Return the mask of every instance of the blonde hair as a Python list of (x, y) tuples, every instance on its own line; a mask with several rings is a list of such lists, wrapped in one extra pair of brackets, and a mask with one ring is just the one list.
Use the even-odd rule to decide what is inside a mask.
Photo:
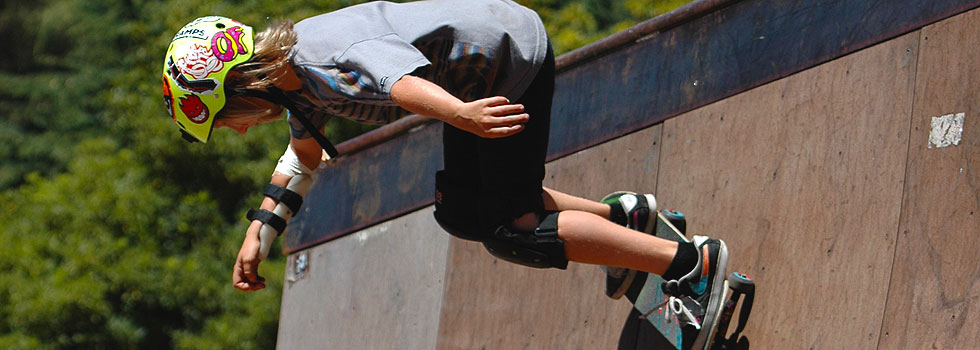
[(261, 99), (252, 97), (236, 96), (229, 91), (257, 90), (261, 91), (278, 84), (293, 72), (288, 55), (298, 37), (293, 29), (293, 22), (285, 20), (274, 23), (264, 30), (256, 34), (254, 38), (254, 54), (250, 60), (233, 68), (226, 79), (226, 92), (230, 93), (225, 105), (215, 118), (223, 120), (227, 124), (253, 125), (257, 122), (263, 122), (277, 119), (282, 115), (283, 107), (277, 104)]

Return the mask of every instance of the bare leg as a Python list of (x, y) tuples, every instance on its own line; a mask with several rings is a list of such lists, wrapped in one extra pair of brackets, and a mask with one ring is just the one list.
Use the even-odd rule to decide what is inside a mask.
[(602, 203), (568, 194), (552, 189), (545, 187), (542, 195), (546, 210), (561, 211), (572, 210), (583, 211), (595, 214), (609, 220), (609, 213), (610, 207)]
[[(582, 263), (629, 268), (662, 275), (668, 267), (677, 251), (677, 243), (659, 238), (623, 227), (608, 220), (610, 209), (608, 205), (545, 188), (543, 195), (546, 209), (561, 211), (558, 221), (558, 236), (564, 241), (567, 258), (571, 261)], [(537, 226), (537, 219), (532, 213), (515, 220), (513, 224), (517, 228), (530, 230)]]
[(677, 243), (625, 228), (591, 213), (576, 211), (562, 211), (558, 218), (558, 235), (565, 243), (565, 251), (569, 261), (635, 269), (661, 275), (667, 270), (678, 249)]

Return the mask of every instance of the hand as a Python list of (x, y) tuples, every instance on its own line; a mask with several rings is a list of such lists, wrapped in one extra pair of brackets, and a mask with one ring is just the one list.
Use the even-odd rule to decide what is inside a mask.
[[(244, 291), (257, 291), (265, 288), (265, 279), (257, 274), (260, 261), (258, 230), (253, 230), (251, 226), (248, 232), (237, 257), (233, 273), (233, 283), (235, 288)], [(258, 227), (262, 227), (260, 221)]]
[(465, 103), (459, 108), (454, 119), (447, 121), (455, 127), (484, 138), (500, 138), (513, 135), (523, 130), (525, 124), (530, 118), (528, 114), (524, 113), (524, 105), (510, 104), (507, 98), (500, 96), (496, 96)]

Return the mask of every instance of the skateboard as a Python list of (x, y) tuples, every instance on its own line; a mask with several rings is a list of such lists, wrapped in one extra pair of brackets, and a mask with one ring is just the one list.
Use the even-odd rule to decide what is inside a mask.
[[(747, 275), (737, 272), (730, 274), (722, 287), (725, 291), (720, 306), (714, 310), (704, 310), (688, 297), (678, 298), (664, 292), (664, 279), (657, 275), (638, 272), (635, 284), (643, 284), (640, 289), (635, 285), (625, 294), (633, 304), (635, 310), (633, 314), (650, 323), (666, 342), (659, 342), (663, 347), (678, 350), (690, 350), (699, 332), (708, 332), (708, 338), (704, 346), (698, 350), (719, 350), (748, 349), (748, 340), (739, 336), (744, 328), (750, 314), (754, 298), (754, 281)], [(686, 227), (685, 217), (682, 213), (670, 210), (658, 212), (655, 233), (657, 237), (679, 242), (689, 242), (684, 234)], [(714, 322), (700, 330), (698, 328), (708, 311), (715, 312)], [(727, 334), (733, 316), (741, 301), (737, 327), (731, 335)]]

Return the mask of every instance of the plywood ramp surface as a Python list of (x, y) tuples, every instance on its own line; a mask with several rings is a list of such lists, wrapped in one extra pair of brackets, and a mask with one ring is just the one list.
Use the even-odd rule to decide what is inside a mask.
[(730, 270), (744, 271), (759, 281), (753, 317), (746, 331), (755, 349), (874, 349), (881, 326), (901, 206), (917, 42), (917, 34), (908, 35), (769, 84), (665, 122), (658, 197), (666, 207), (677, 208), (688, 215), (688, 234), (705, 234), (726, 240), (732, 254)]
[[(306, 275), (291, 282), (287, 280), (282, 301), (278, 348), (283, 349), (433, 349), (435, 345), (444, 280), (449, 236), (442, 232), (431, 217), (433, 211), (429, 208), (373, 227), (331, 242), (304, 251), (294, 257), (305, 254), (307, 261)], [(287, 276), (296, 270), (292, 266)]]
[[(925, 28), (921, 32), (921, 51), (915, 93), (915, 104), (912, 122), (906, 189), (901, 224), (880, 349), (975, 349), (980, 343), (980, 223), (980, 78), (980, 12), (973, 11)], [(961, 143), (945, 147), (929, 146), (932, 118), (964, 112), (964, 124)]]

